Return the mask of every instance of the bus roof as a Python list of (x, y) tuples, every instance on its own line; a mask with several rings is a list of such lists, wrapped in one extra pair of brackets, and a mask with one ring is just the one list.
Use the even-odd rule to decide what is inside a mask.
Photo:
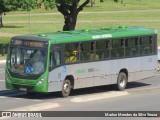
[[(120, 38), (132, 36), (139, 36), (148, 35), (157, 34), (157, 31), (155, 29), (149, 28), (135, 27), (119, 26), (120, 27), (108, 28), (104, 28), (88, 30), (82, 30), (66, 31), (62, 31), (50, 33), (47, 33), (35, 35), (20, 36), (12, 37), (15, 39), (25, 39), (26, 41), (26, 37), (29, 40), (35, 40), (46, 41), (50, 41), (50, 43), (55, 44), (65, 43), (72, 42), (78, 42), (83, 41), (104, 39), (115, 38)], [(35, 39), (32, 39), (33, 38)]]

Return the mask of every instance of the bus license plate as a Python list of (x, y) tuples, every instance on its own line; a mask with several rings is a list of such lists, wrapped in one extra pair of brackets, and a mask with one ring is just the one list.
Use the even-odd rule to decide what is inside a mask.
[(19, 90), (23, 91), (27, 91), (27, 89), (25, 88), (19, 88)]

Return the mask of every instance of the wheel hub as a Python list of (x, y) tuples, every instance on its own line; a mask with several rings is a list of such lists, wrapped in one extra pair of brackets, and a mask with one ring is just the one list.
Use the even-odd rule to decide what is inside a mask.
[(66, 93), (69, 91), (69, 85), (68, 84), (64, 84), (64, 89)]
[(123, 87), (124, 87), (125, 83), (125, 79), (123, 78), (121, 78), (120, 82), (120, 86)]

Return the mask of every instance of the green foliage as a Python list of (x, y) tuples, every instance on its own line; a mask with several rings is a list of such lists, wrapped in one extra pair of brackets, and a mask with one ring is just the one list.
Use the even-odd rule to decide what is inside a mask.
[[(41, 4), (43, 4), (46, 10), (47, 9), (52, 9), (56, 6), (54, 5), (59, 5), (57, 6), (62, 5), (65, 7), (66, 7), (67, 10), (69, 7), (69, 6), (74, 5), (72, 4), (76, 1), (75, 0), (43, 0), (39, 0), (39, 4), (43, 5)], [(77, 1), (78, 1), (80, 0), (76, 0)], [(77, 2), (77, 3), (78, 3), (79, 2)]]
[(118, 0), (111, 0), (117, 3), (118, 2), (120, 1)]
[[(63, 4), (72, 5), (75, 0), (56, 0), (56, 3), (59, 4)], [(76, 0), (76, 1), (77, 1), (78, 0)]]
[(10, 38), (8, 37), (0, 37), (0, 44), (2, 44), (6, 43), (10, 41)]
[(38, 8), (38, 5), (36, 0), (14, 0), (18, 2), (18, 3), (14, 5), (18, 6), (18, 8), (21, 8), (19, 9), (30, 11), (32, 9)]
[[(40, 0), (39, 2), (44, 4), (44, 5), (46, 9), (51, 8), (51, 9), (54, 8), (55, 5), (61, 5), (66, 7), (66, 8), (73, 5), (75, 2), (77, 4), (81, 1), (79, 0)], [(117, 2), (120, 0), (113, 0), (111, 1)], [(105, 0), (100, 0), (100, 2), (103, 2), (107, 0)]]
[(14, 0), (13, 1), (9, 0), (1, 0), (0, 5), (0, 11), (1, 13), (6, 12), (13, 10), (15, 10), (15, 6), (11, 4), (15, 3), (14, 2)]
[[(138, 26), (154, 28), (160, 31), (160, 26), (159, 22), (160, 18), (159, 5), (157, 4), (160, 0), (153, 0), (155, 1), (147, 0), (141, 0), (142, 4), (140, 4), (138, 0), (132, 1), (134, 0), (124, 0), (124, 2), (125, 6), (121, 5), (121, 0), (118, 3), (118, 4), (110, 0), (106, 0), (104, 3), (100, 3), (100, 1), (96, 1), (96, 6), (92, 7), (89, 6), (84, 9), (82, 13), (78, 15), (78, 21), (76, 27), (76, 29), (90, 29), (108, 27), (108, 28), (116, 26), (124, 26), (122, 25), (131, 26)], [(54, 9), (50, 10), (46, 10), (42, 8), (40, 9), (36, 9), (31, 11), (31, 34), (46, 33), (46, 32), (61, 31), (63, 26), (64, 19), (62, 15), (61, 14), (57, 14), (57, 8), (55, 7)], [(0, 31), (1, 37), (4, 33), (8, 33), (8, 37), (8, 39), (0, 37), (0, 43), (3, 43), (9, 40), (10, 35), (9, 34), (10, 33), (12, 33), (12, 36), (20, 34), (30, 34), (30, 32), (29, 25), (30, 27), (29, 18), (29, 13), (25, 11), (13, 11), (9, 13), (7, 14), (9, 15), (4, 16), (3, 20), (5, 21), (4, 26), (4, 28), (1, 28)], [(139, 11), (147, 10), (148, 11), (140, 12)], [(84, 0), (80, 0), (82, 1), (80, 3), (84, 2)], [(160, 37), (159, 39), (159, 44), (160, 42)], [(117, 12), (113, 12), (111, 11), (116, 11)]]
[(39, 0), (38, 2), (40, 6), (43, 5), (44, 5), (45, 9), (47, 9), (48, 11), (49, 8), (52, 9), (55, 7), (56, 1), (54, 0)]

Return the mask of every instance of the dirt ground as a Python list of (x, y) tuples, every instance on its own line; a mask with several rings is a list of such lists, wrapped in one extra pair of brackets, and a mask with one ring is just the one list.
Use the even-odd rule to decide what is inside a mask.
[(8, 33), (0, 32), (0, 37), (10, 37), (19, 35), (20, 34)]

